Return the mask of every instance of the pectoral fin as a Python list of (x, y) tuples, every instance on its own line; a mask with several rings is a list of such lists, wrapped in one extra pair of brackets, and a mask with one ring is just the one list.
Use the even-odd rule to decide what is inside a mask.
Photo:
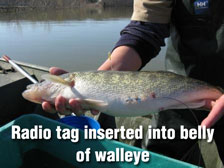
[(41, 78), (52, 82), (63, 84), (63, 85), (67, 85), (73, 87), (74, 85), (74, 80), (66, 80), (59, 76), (49, 74), (45, 74), (41, 76)]
[(99, 100), (87, 99), (84, 99), (80, 100), (81, 103), (84, 108), (91, 109), (95, 110), (104, 111), (107, 109), (108, 104), (106, 102)]

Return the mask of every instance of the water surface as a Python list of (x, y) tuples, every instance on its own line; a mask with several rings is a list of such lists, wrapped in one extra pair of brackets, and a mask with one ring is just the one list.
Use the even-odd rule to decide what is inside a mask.
[[(0, 18), (0, 32), (1, 36), (0, 41), (0, 55), (6, 54), (16, 60), (49, 67), (52, 66), (57, 66), (65, 69), (69, 71), (80, 71), (95, 70), (106, 60), (108, 52), (112, 50), (113, 47), (119, 38), (121, 29), (125, 27), (129, 23), (132, 12), (132, 8), (111, 8), (102, 10), (102, 9), (82, 9), (50, 10), (34, 10), (5, 13), (1, 13)], [(157, 70), (164, 69), (164, 48), (160, 54), (160, 55), (144, 68), (144, 70)]]

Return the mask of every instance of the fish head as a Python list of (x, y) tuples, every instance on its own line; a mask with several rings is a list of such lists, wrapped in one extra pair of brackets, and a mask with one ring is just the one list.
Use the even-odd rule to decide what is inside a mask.
[(43, 81), (43, 82), (35, 84), (28, 85), (26, 89), (22, 94), (23, 97), (28, 100), (35, 103), (41, 104), (43, 101), (54, 102), (55, 98), (63, 91), (64, 87), (64, 86), (57, 83), (52, 82), (48, 81)]

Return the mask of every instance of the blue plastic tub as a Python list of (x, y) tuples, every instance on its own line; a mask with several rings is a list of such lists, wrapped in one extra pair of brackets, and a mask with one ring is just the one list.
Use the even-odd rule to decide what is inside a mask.
[(94, 129), (98, 130), (100, 128), (100, 124), (95, 120), (89, 117), (85, 116), (67, 116), (65, 117), (58, 120), (58, 121), (65, 124), (69, 125), (73, 127), (78, 128), (82, 130), (84, 130), (84, 126), (87, 125), (89, 129)]

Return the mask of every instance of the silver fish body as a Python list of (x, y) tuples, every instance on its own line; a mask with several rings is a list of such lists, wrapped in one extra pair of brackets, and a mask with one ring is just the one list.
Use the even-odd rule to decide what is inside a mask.
[[(219, 89), (204, 82), (179, 75), (169, 72), (162, 71), (154, 72), (140, 72), (118, 71), (92, 71), (90, 72), (76, 72), (63, 75), (60, 77), (66, 82), (58, 82), (55, 80), (47, 80), (41, 83), (29, 85), (27, 89), (23, 94), (24, 98), (37, 103), (40, 103), (44, 101), (48, 101), (54, 103), (55, 98), (59, 95), (61, 95), (68, 99), (74, 98), (80, 101), (84, 109), (95, 109), (114, 116), (139, 116), (146, 115), (158, 112), (162, 110), (171, 109), (198, 108), (205, 106), (205, 100), (216, 100), (223, 94)], [(68, 83), (73, 83), (73, 85), (68, 85)]]

